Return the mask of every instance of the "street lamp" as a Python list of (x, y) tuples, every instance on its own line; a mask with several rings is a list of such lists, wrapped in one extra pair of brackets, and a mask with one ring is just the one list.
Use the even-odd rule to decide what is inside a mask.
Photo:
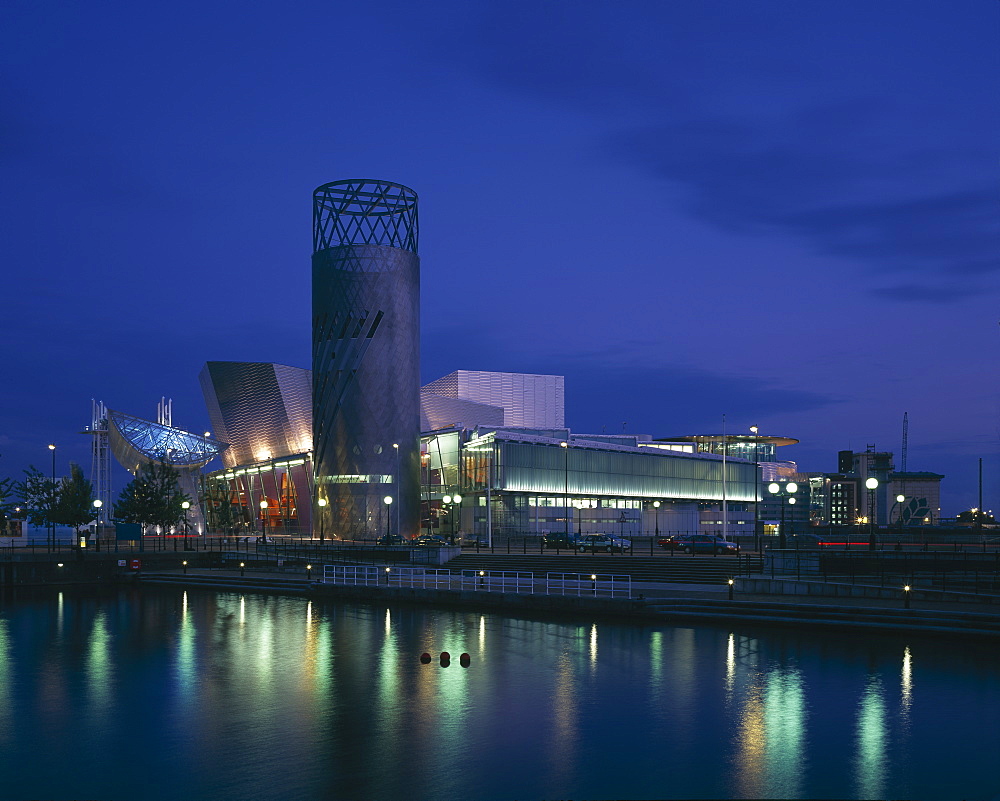
[(868, 510), (869, 526), (869, 550), (873, 552), (876, 548), (876, 537), (875, 533), (876, 521), (876, 490), (879, 484), (878, 479), (874, 477), (871, 477), (866, 480), (865, 485), (868, 490), (869, 496)]
[(266, 543), (267, 539), (266, 535), (267, 531), (267, 510), (269, 505), (267, 500), (260, 500), (259, 507), (261, 511), (262, 542)]
[(462, 502), (462, 496), (458, 494), (452, 495), (444, 495), (442, 498), (443, 505), (449, 506), (449, 515), (452, 519), (451, 528), (451, 544), (455, 545), (455, 532), (457, 520), (456, 519), (460, 512), (459, 504)]
[(389, 520), (391, 503), (392, 505), (394, 497), (387, 495), (382, 499), (386, 507), (386, 512), (385, 531), (386, 541), (388, 544), (389, 538), (389, 534), (390, 524)]
[(577, 510), (577, 538), (580, 539), (582, 532), (582, 510), (585, 506), (585, 502), (577, 499), (573, 501), (573, 505)]
[[(896, 507), (899, 506), (905, 502), (906, 498), (905, 494), (898, 494), (895, 498), (895, 503), (887, 518), (887, 531), (890, 523), (892, 514)], [(903, 510), (901, 507), (898, 513), (897, 519), (900, 536), (902, 535), (903, 527), (903, 520), (902, 516)], [(897, 549), (899, 547), (898, 543), (902, 540), (897, 540)]]
[[(400, 463), (399, 443), (393, 443), (393, 447), (395, 451), (396, 460), (395, 483), (395, 493), (397, 498), (399, 497), (400, 483), (400, 471), (399, 467)], [(400, 536), (400, 505), (397, 504), (396, 509), (396, 535)]]
[(49, 512), (50, 544), (50, 550), (54, 550), (55, 546), (55, 523), (51, 520), (54, 510), (55, 499), (56, 495), (55, 490), (55, 478), (56, 444), (48, 444), (52, 457), (51, 484), (49, 498)]
[(95, 515), (95, 550), (99, 552), (100, 550), (100, 516), (101, 508), (103, 505), (103, 501), (99, 499), (95, 499), (92, 503)]
[(560, 447), (564, 449), (564, 497), (565, 523), (565, 536), (568, 541), (569, 538), (569, 516), (570, 518), (568, 495), (568, 441), (560, 441)]
[(768, 491), (773, 495), (779, 495), (781, 503), (781, 521), (779, 531), (779, 548), (784, 549), (787, 545), (785, 529), (785, 505), (786, 499), (789, 504), (793, 504), (797, 501), (794, 496), (798, 489), (798, 485), (794, 482), (788, 482), (784, 485), (784, 489), (778, 482), (773, 482), (768, 485)]
[(188, 538), (189, 529), (188, 516), (188, 511), (190, 507), (190, 502), (185, 500), (181, 504), (184, 514), (184, 550), (190, 550)]
[(658, 541), (659, 537), (658, 516), (661, 503), (659, 500), (653, 502), (654, 511), (655, 527), (655, 536)]
[(324, 540), (324, 519), (325, 517), (324, 510), (328, 503), (328, 501), (324, 498), (319, 498), (316, 503), (320, 509), (319, 517), (320, 519), (320, 543), (322, 547)]

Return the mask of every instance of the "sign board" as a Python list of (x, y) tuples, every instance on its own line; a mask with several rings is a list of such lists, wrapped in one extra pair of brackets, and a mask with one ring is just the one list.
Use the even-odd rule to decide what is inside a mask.
[(123, 559), (121, 559), (117, 561), (118, 568), (119, 567), (126, 567), (127, 563), (127, 561)]
[(129, 567), (133, 570), (137, 570), (141, 569), (141, 560), (137, 559), (132, 559), (129, 563)]
[(141, 525), (132, 523), (118, 523), (114, 523), (117, 541), (140, 541), (142, 537)]

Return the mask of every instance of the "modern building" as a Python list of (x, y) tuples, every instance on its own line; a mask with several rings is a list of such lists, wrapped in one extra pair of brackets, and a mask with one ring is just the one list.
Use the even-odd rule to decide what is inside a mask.
[(277, 364), (254, 362), (210, 361), (205, 364), (199, 376), (200, 383), (215, 437), (230, 446), (223, 452), (223, 463), (227, 468), (305, 453), (312, 449), (312, 401), (311, 374), (309, 370)]
[[(119, 463), (134, 475), (147, 463), (167, 464), (178, 471), (180, 489), (194, 500), (200, 497), (198, 482), (201, 469), (226, 449), (226, 444), (207, 436), (200, 436), (172, 426), (170, 407), (162, 402), (158, 422), (154, 422), (108, 408), (106, 428), (110, 450)], [(187, 522), (193, 531), (203, 533), (205, 523), (199, 504), (193, 503)]]
[(405, 186), (378, 180), (347, 180), (324, 184), (313, 192), (312, 304), (313, 308), (313, 447), (317, 505), (326, 529), (350, 536), (368, 534), (384, 516), (393, 530), (408, 536), (417, 533), (419, 521), (420, 471), (419, 292), (417, 193)]
[(564, 376), (480, 371), (458, 370), (428, 384), (421, 389), (422, 412), (422, 431), (431, 431), (457, 425), (469, 428), (481, 425), (546, 429), (560, 428), (565, 425)]
[(294, 533), (308, 532), (312, 524), (313, 477), (312, 470), (312, 391), (310, 370), (277, 364), (254, 362), (211, 361), (205, 364), (199, 377), (206, 405), (216, 438), (230, 443), (223, 455), (225, 469), (207, 474), (201, 492), (209, 524), (216, 529), (238, 529), (246, 532), (279, 531)]
[[(700, 517), (705, 506), (718, 510), (724, 499), (745, 508), (753, 504), (757, 472), (754, 463), (734, 458), (724, 462), (720, 455), (639, 446), (637, 437), (628, 445), (609, 441), (607, 437), (574, 434), (567, 429), (538, 429), (482, 426), (429, 433), (423, 437), (424, 483), (424, 526), (443, 534), (472, 536), (484, 541), (499, 537), (531, 537), (549, 532), (580, 533), (608, 533), (631, 537), (704, 531)], [(728, 528), (727, 535), (752, 534), (752, 515), (750, 526)], [(722, 533), (726, 529), (720, 521), (706, 530)]]

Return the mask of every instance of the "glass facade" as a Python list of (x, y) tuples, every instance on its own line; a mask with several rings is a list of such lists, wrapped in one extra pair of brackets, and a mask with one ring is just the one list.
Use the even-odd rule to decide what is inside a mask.
[[(467, 430), (424, 436), (424, 527), (440, 529), (443, 516), (462, 533), (519, 535), (556, 531), (580, 533), (608, 532), (631, 536), (651, 536), (657, 531), (697, 531), (703, 524), (700, 518), (703, 508), (716, 508), (705, 525), (721, 525), (721, 506), (725, 496), (734, 533), (752, 532), (752, 505), (755, 498), (755, 464), (739, 460), (727, 460), (723, 482), (723, 460), (714, 456), (600, 444), (581, 436), (578, 441), (566, 430), (566, 440), (502, 431), (473, 437)], [(458, 492), (463, 499), (461, 516), (443, 506), (442, 498)]]

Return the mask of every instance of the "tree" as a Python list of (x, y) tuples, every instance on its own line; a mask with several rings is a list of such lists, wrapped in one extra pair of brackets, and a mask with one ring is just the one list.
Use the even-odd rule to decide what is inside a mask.
[(191, 499), (179, 488), (179, 472), (170, 465), (156, 462), (148, 462), (142, 466), (132, 481), (122, 490), (114, 509), (115, 517), (122, 522), (137, 523), (143, 526), (158, 526), (164, 533), (179, 523), (184, 517), (183, 502)]
[(208, 478), (203, 482), (203, 501), (209, 526), (217, 530), (228, 531), (237, 522), (231, 498), (231, 494), (227, 480), (223, 478), (216, 479)]
[(51, 519), (55, 523), (72, 527), (79, 534), (80, 527), (94, 520), (96, 516), (96, 510), (93, 504), (94, 492), (92, 483), (86, 479), (80, 466), (75, 463), (70, 463), (70, 475), (61, 479), (57, 500)]
[(4, 478), (0, 480), (0, 536), (5, 536), (8, 532), (8, 519), (14, 517), (16, 504), (15, 497), (15, 484), (13, 480), (9, 478)]
[(53, 522), (53, 516), (58, 503), (59, 485), (46, 476), (32, 464), (24, 471), (25, 479), (15, 485), (15, 493), (21, 501), (25, 517), (32, 526), (40, 526), (47, 525)]
[(996, 523), (994, 516), (984, 510), (975, 509), (966, 510), (960, 513), (956, 518), (958, 522), (969, 523), (973, 523), (979, 525), (992, 525)]

